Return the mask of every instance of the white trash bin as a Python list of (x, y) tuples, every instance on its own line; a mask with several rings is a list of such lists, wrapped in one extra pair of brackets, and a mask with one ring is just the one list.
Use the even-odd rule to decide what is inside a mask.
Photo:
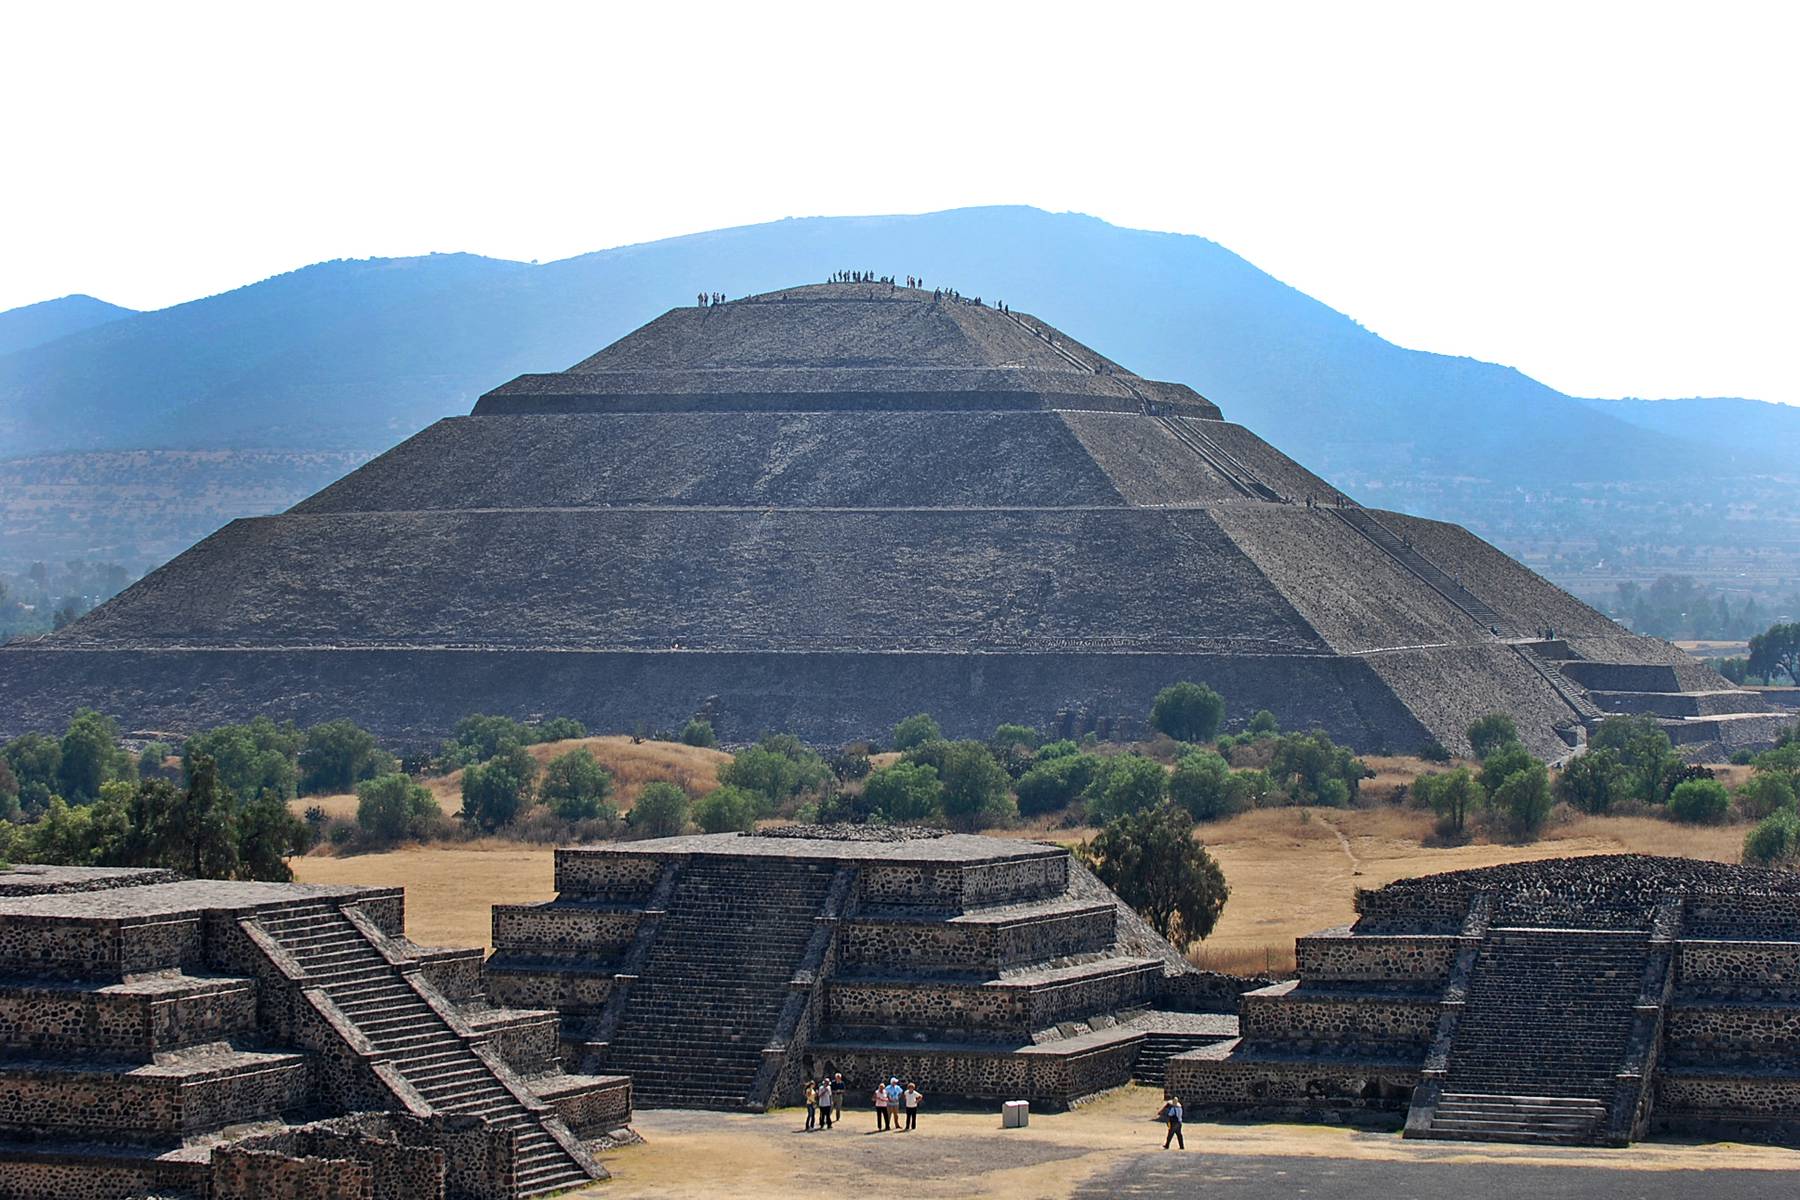
[(1004, 1101), (1002, 1113), (1002, 1128), (1020, 1128), (1028, 1126), (1029, 1118), (1029, 1102), (1022, 1100)]

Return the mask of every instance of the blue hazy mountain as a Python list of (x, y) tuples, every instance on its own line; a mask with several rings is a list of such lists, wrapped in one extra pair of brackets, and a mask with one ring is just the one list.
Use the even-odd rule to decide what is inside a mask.
[(111, 304), (86, 295), (70, 295), (61, 298), (28, 305), (0, 313), (0, 356), (44, 344), (81, 331), (134, 315), (134, 310)]
[[(910, 275), (1036, 314), (1142, 374), (1190, 384), (1239, 421), (1369, 502), (1462, 521), (1514, 548), (1542, 539), (1634, 537), (1623, 514), (1633, 510), (1645, 535), (1704, 537), (1691, 514), (1760, 504), (1738, 481), (1793, 476), (1800, 436), (1800, 409), (1739, 400), (1591, 401), (1572, 398), (1505, 366), (1397, 347), (1206, 238), (1123, 229), (1086, 216), (998, 206), (901, 217), (795, 219), (621, 247), (536, 266), (463, 254), (322, 263), (202, 300), (111, 321), (0, 357), (0, 458), (147, 448), (374, 453), (443, 415), (466, 412), (480, 393), (522, 372), (561, 369), (703, 290), (734, 296), (822, 279), (840, 267)], [(1675, 495), (1688, 507), (1687, 525), (1672, 528), (1665, 503)]]

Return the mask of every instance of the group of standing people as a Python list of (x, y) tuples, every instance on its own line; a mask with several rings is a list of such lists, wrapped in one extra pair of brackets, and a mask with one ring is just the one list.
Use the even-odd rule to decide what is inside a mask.
[[(914, 1082), (903, 1083), (898, 1077), (890, 1077), (886, 1082), (877, 1081), (871, 1096), (876, 1116), (876, 1131), (914, 1131), (923, 1095)], [(840, 1072), (807, 1082), (805, 1090), (806, 1130), (833, 1128), (841, 1119), (850, 1094)]]
[(697, 304), (701, 307), (709, 307), (722, 305), (726, 303), (726, 297), (724, 293), (710, 293), (702, 292), (697, 294)]

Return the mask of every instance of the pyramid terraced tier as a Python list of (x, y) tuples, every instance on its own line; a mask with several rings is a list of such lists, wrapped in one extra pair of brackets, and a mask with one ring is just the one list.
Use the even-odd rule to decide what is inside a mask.
[(1184, 385), (1145, 380), (1032, 318), (910, 289), (826, 284), (669, 313), (565, 372), (517, 378), (281, 515), (234, 522), (73, 626), (36, 644), (0, 648), (0, 733), (55, 725), (81, 704), (118, 714), (130, 728), (181, 730), (264, 711), (308, 721), (348, 715), (391, 739), (431, 741), (467, 712), (568, 713), (597, 728), (673, 727), (703, 708), (729, 739), (784, 728), (821, 743), (869, 735), (928, 708), (955, 734), (985, 734), (1004, 719), (1064, 732), (1133, 732), (1157, 690), (1180, 678), (1205, 680), (1226, 694), (1238, 719), (1266, 706), (1291, 728), (1317, 724), (1362, 749), (1412, 750), (1433, 739), (1458, 749), (1472, 717), (1507, 710), (1534, 751), (1556, 754), (1605, 711), (1653, 713), (1697, 751), (1767, 741), (1776, 722), (1759, 701), (1663, 643), (1630, 634), (1458, 527), (1356, 506)]

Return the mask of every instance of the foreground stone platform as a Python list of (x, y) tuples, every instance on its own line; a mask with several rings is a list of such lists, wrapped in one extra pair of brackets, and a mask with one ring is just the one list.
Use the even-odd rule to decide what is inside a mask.
[(1054, 1108), (1134, 1078), (1159, 1078), (1167, 1055), (1233, 1035), (1240, 980), (1197, 972), (1060, 847), (1015, 840), (907, 829), (808, 827), (561, 849), (556, 854), (557, 899), (545, 904), (496, 906), (488, 988), (501, 1003), (559, 1009), (568, 1057), (586, 1069), (630, 1074), (640, 1105), (754, 1110), (797, 1100), (807, 1078), (841, 1072), (854, 1093), (893, 1076), (909, 1077), (935, 1098), (1021, 1098)]
[(25, 866), (0, 872), (0, 1195), (10, 1200), (117, 1200), (144, 1195), (225, 1198), (279, 1196), (530, 1197), (605, 1177), (585, 1141), (626, 1125), (631, 1110), (628, 1079), (563, 1072), (554, 1013), (496, 1008), (485, 995), (480, 952), (423, 948), (404, 939), (404, 897), (397, 889), (184, 880), (168, 871)]
[(1647, 856), (1603, 856), (1528, 863), (1424, 877), (1357, 894), (1357, 924), (1297, 939), (1298, 979), (1251, 992), (1242, 999), (1240, 1038), (1176, 1056), (1168, 1064), (1167, 1088), (1197, 1111), (1403, 1124), (1407, 1137), (1620, 1145), (1654, 1132), (1790, 1142), (1800, 1141), (1800, 877), (1784, 872)]

